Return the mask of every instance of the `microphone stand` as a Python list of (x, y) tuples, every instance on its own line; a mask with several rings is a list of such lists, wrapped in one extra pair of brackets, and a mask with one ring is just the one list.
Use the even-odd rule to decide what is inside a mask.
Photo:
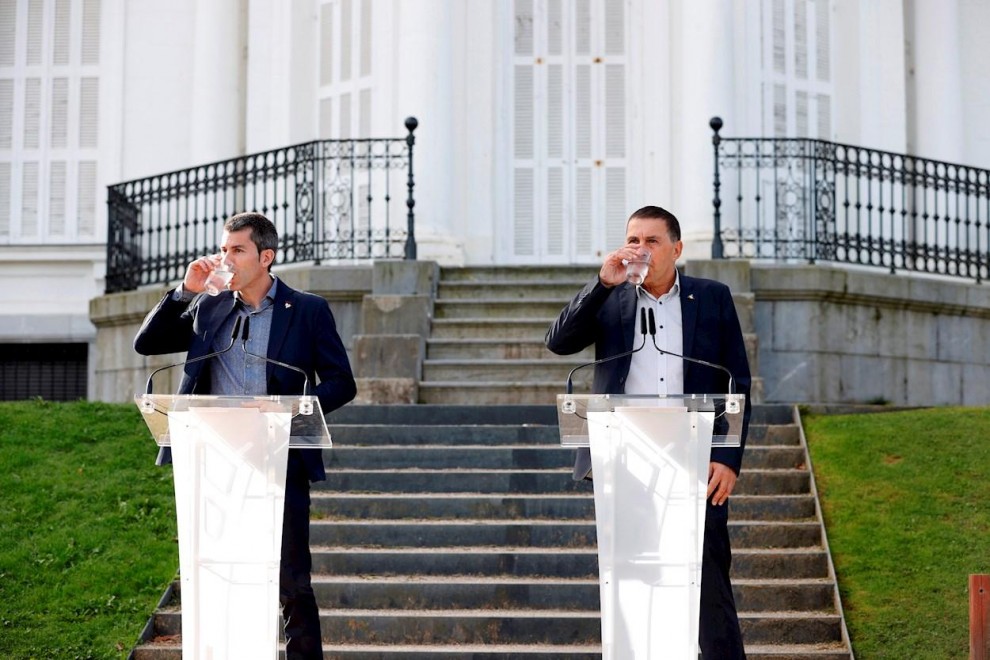
[(299, 404), (299, 413), (305, 415), (310, 415), (313, 411), (313, 405), (312, 398), (308, 393), (309, 385), (308, 376), (305, 371), (293, 365), (264, 356), (252, 353), (247, 350), (246, 346), (249, 336), (249, 329), (250, 317), (244, 317), (243, 331), (241, 339), (241, 346), (244, 353), (250, 356), (297, 372), (303, 376), (304, 380), (302, 393)]
[[(570, 371), (566, 381), (565, 394), (572, 394), (573, 386), (572, 378), (575, 372), (583, 368), (600, 364), (631, 355), (643, 349), (646, 345), (647, 323), (644, 309), (640, 309), (640, 332), (642, 335), (642, 343), (635, 349), (590, 362), (579, 365)], [(637, 286), (637, 292), (640, 287)]]
[(227, 347), (215, 352), (195, 358), (169, 365), (161, 367), (153, 371), (149, 376), (146, 383), (146, 395), (152, 394), (153, 384), (153, 377), (160, 372), (175, 367), (193, 363), (208, 359), (230, 351), (234, 345), (241, 326), (241, 318), (237, 316), (231, 335), (230, 342)]

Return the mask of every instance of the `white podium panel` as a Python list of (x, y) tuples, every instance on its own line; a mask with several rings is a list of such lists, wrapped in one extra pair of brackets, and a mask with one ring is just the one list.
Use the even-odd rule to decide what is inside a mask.
[(725, 397), (690, 396), (650, 397), (596, 395), (559, 395), (562, 443), (571, 446), (590, 446), (595, 499), (600, 581), (603, 660), (645, 660), (698, 657), (700, 595), (708, 469), (714, 430), (719, 419), (718, 445), (738, 446), (743, 406), (730, 405), (731, 413), (726, 413)]
[(241, 660), (278, 658), (279, 574), (288, 451), (290, 446), (327, 447), (331, 442), (317, 401), (311, 415), (299, 415), (299, 397), (215, 397), (142, 395), (136, 400), (158, 444), (171, 447), (178, 524), (182, 613), (182, 647), (184, 660)]

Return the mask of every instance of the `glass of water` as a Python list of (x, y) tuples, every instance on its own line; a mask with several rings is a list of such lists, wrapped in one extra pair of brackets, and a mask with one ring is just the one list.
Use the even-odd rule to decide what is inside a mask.
[(623, 261), (626, 266), (626, 278), (628, 282), (634, 285), (642, 285), (647, 276), (649, 268), (651, 253), (647, 251), (638, 252), (634, 258), (630, 259), (624, 259)]
[(226, 289), (233, 276), (233, 273), (228, 264), (221, 259), (217, 264), (206, 280), (205, 285), (206, 292), (211, 296), (217, 296), (222, 291)]

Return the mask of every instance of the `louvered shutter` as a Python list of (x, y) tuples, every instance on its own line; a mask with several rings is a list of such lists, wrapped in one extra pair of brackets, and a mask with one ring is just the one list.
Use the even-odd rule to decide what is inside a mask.
[(809, 137), (823, 139), (832, 139), (831, 114), (832, 83), (830, 76), (832, 0), (764, 0), (764, 56), (761, 60), (766, 63), (763, 73), (764, 107), (764, 132), (777, 137)]
[(519, 262), (595, 262), (607, 250), (622, 244), (627, 201), (626, 159), (627, 155), (626, 86), (626, 21), (624, 0), (515, 0), (513, 15), (513, 137), (512, 170), (513, 211), (511, 253), (503, 257)]
[(99, 0), (10, 0), (0, 3), (0, 35), (14, 37), (0, 39), (0, 188), (0, 233), (6, 242), (45, 243), (97, 238), (96, 224), (98, 191), (96, 158), (99, 152), (99, 68), (101, 4)]

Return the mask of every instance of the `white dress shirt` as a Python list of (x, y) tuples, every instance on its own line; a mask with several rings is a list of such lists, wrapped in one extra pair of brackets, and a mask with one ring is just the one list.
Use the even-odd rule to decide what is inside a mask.
[[(645, 347), (632, 355), (630, 366), (625, 385), (625, 394), (642, 394), (663, 395), (684, 393), (684, 365), (682, 359), (661, 353), (654, 348), (652, 339), (647, 334)], [(680, 296), (679, 274), (675, 273), (675, 282), (668, 292), (656, 298), (643, 289), (638, 288), (637, 327), (634, 342), (634, 348), (642, 341), (638, 326), (641, 310), (653, 309), (656, 321), (656, 344), (659, 348), (679, 355), (683, 355), (683, 329)]]

